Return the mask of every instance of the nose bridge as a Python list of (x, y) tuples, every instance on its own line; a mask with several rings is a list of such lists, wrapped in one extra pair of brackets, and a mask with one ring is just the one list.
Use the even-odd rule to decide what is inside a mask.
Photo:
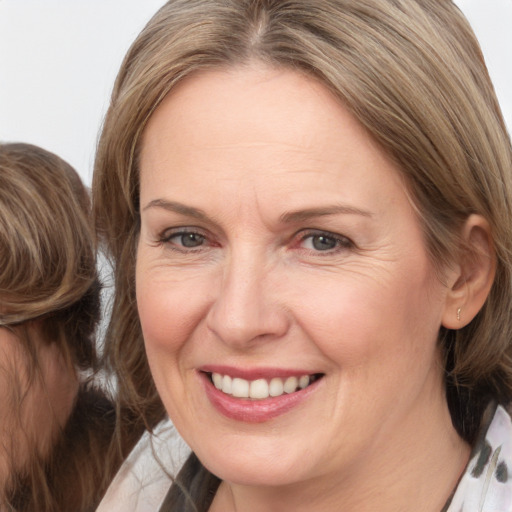
[(226, 261), (223, 274), (218, 284), (215, 300), (209, 313), (209, 327), (226, 343), (242, 347), (257, 339), (280, 337), (285, 332), (287, 323), (285, 311), (282, 306), (278, 303), (276, 291), (272, 289), (270, 275), (272, 271), (266, 261), (265, 254), (249, 244), (232, 251)]

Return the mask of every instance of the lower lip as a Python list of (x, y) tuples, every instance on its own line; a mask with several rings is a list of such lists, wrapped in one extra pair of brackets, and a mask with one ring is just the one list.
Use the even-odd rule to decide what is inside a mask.
[(238, 421), (249, 423), (262, 423), (282, 415), (296, 407), (309, 397), (317, 388), (322, 379), (317, 380), (304, 389), (292, 393), (266, 399), (258, 400), (253, 400), (233, 397), (222, 392), (215, 387), (207, 374), (201, 372), (200, 375), (203, 381), (207, 397), (216, 410), (226, 417)]

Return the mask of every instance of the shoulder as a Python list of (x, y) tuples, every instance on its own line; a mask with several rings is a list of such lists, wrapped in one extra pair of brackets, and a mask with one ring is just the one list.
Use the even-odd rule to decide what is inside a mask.
[(137, 444), (122, 465), (99, 506), (96, 512), (153, 512), (157, 511), (169, 489), (173, 476), (177, 473), (190, 451), (175, 430), (170, 421), (166, 419), (155, 428), (153, 433), (145, 432)]

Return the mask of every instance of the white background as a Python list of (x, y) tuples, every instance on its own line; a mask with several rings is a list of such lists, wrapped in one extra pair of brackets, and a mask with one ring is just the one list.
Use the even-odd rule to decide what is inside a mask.
[[(163, 4), (165, 0), (0, 0), (0, 140), (28, 142), (39, 145), (58, 154), (73, 165), (89, 185), (91, 178), (95, 146), (100, 125), (107, 106), (110, 92), (122, 58), (136, 35), (155, 11)], [(455, 0), (470, 21), (480, 41), (510, 131), (512, 131), (512, 0)]]

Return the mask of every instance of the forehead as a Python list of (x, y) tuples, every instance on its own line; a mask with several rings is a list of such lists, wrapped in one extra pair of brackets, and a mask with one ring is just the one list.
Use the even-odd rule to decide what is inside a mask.
[[(191, 76), (178, 85), (155, 111), (143, 134), (141, 153), (141, 202), (155, 198), (146, 196), (158, 194), (164, 190), (188, 194), (205, 186), (223, 186), (223, 192), (228, 193), (227, 183), (231, 183), (237, 192), (249, 186), (268, 196), (273, 188), (275, 197), (284, 190), (294, 192), (297, 202), (306, 201), (309, 193), (343, 195), (344, 188), (354, 201), (369, 186), (374, 187), (376, 176), (385, 177), (395, 188), (404, 189), (401, 177), (392, 161), (342, 103), (319, 81), (302, 73), (286, 69), (279, 69), (254, 64), (246, 67), (204, 71)], [(344, 200), (348, 197), (333, 197)]]
[[(320, 131), (326, 131), (339, 121), (337, 114), (344, 109), (340, 101), (318, 80), (301, 72), (285, 68), (270, 67), (257, 62), (245, 66), (222, 68), (197, 72), (184, 79), (167, 96), (152, 116), (143, 134), (142, 145), (143, 150), (158, 138), (159, 128), (153, 128), (155, 124), (161, 123), (163, 118), (172, 118), (176, 128), (173, 136), (178, 140), (185, 136), (187, 143), (196, 142), (203, 145), (215, 136), (230, 137), (229, 142), (253, 141), (259, 135), (277, 137), (281, 134), (302, 137), (308, 132), (310, 138)], [(347, 132), (357, 132), (368, 136), (361, 124), (346, 112), (343, 122)], [(191, 130), (187, 130), (190, 124), (194, 124)], [(222, 141), (217, 137), (216, 142)]]

